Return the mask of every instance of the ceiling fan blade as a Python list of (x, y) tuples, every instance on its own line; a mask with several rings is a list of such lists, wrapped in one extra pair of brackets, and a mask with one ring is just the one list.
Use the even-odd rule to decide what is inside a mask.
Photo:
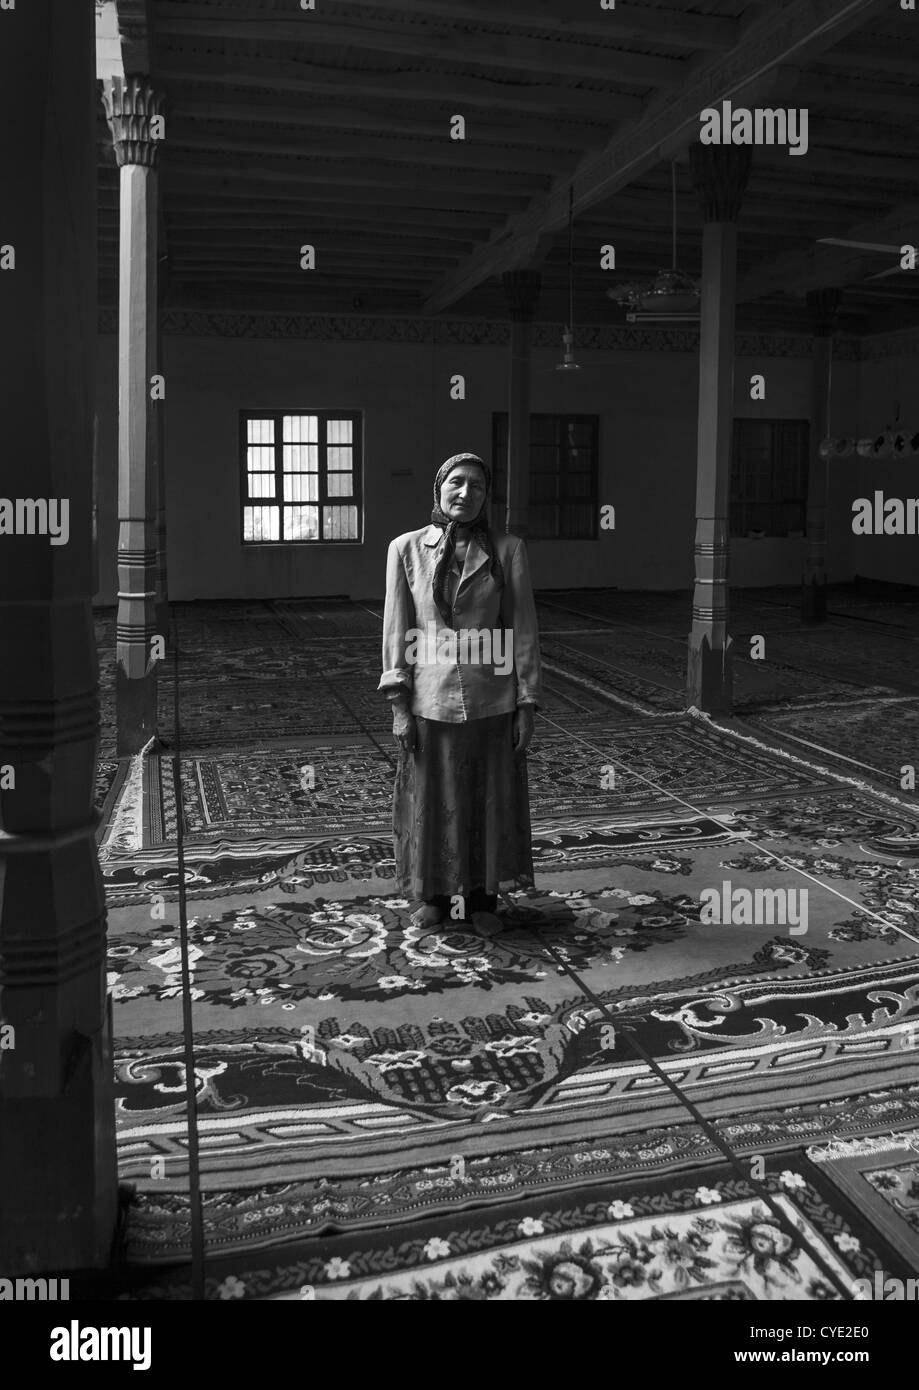
[(864, 283), (886, 278), (890, 276), (910, 273), (897, 266), (882, 272), (876, 273), (866, 277)]
[(830, 245), (840, 247), (895, 254), (899, 255), (902, 247), (889, 245), (863, 242), (837, 238), (828, 237), (817, 239), (819, 244)]

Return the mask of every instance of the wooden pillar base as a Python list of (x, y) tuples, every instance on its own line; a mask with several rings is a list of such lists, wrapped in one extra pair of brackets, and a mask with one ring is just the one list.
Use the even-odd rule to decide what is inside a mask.
[[(74, 1032), (62, 1090), (55, 1096), (0, 1101), (0, 1174), (4, 1213), (0, 1228), (0, 1267), (8, 1277), (107, 1268), (112, 1257), (118, 1217), (117, 1173), (114, 1161), (114, 1107), (112, 1073), (111, 1011), (103, 1030), (90, 1037)], [(36, 1156), (57, 1152), (59, 1163), (36, 1162)]]
[(130, 679), (121, 668), (117, 668), (116, 679), (117, 727), (117, 753), (119, 757), (132, 755), (140, 751), (157, 732), (157, 689), (156, 664), (147, 675)]
[(827, 584), (825, 575), (821, 576), (813, 575), (802, 580), (801, 603), (801, 615), (802, 623), (809, 624), (819, 624), (827, 622)]
[(733, 641), (728, 637), (726, 646), (713, 648), (707, 635), (698, 640), (690, 633), (687, 669), (687, 692), (689, 704), (709, 714), (731, 714), (733, 707)]

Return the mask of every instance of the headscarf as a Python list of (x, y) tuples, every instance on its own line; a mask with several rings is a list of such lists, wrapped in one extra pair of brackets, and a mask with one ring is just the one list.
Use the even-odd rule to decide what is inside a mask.
[[(481, 458), (471, 453), (459, 453), (447, 459), (440, 467), (433, 482), (434, 506), (431, 516), (432, 523), (443, 530), (444, 535), (434, 572), (432, 588), (435, 604), (446, 626), (453, 628), (452, 611), (445, 592), (446, 577), (455, 553), (457, 529), (461, 526), (468, 527), (470, 542), (474, 537), (489, 556), (491, 573), (500, 589), (504, 588), (504, 575), (488, 520), (488, 497), (491, 485), (491, 470)], [(461, 522), (446, 515), (440, 507), (440, 494), (443, 483), (449, 473), (462, 464), (473, 464), (482, 470), (485, 478), (486, 491), (480, 511), (471, 522)]]

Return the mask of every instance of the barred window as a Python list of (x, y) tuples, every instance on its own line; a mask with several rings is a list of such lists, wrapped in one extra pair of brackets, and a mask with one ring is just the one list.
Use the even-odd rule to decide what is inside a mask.
[(289, 411), (240, 411), (241, 524), (243, 544), (359, 542), (362, 538), (361, 484), (362, 480), (361, 417), (358, 412), (293, 410)]
[[(532, 414), (530, 420), (529, 532), (533, 539), (593, 539), (598, 535), (599, 416), (592, 415)], [(502, 412), (493, 414), (493, 501), (501, 510), (506, 506), (508, 431), (508, 414)]]
[(786, 537), (793, 533), (805, 533), (810, 426), (808, 420), (772, 420), (734, 419), (731, 469), (730, 530), (732, 537), (745, 537), (752, 532), (772, 537)]

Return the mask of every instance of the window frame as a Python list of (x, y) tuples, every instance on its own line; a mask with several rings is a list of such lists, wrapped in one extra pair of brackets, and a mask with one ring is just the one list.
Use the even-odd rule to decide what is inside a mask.
[[(363, 412), (359, 410), (297, 407), (240, 408), (238, 415), (239, 543), (247, 549), (274, 546), (354, 546), (364, 544), (363, 483)], [(318, 423), (318, 494), (316, 502), (285, 501), (283, 493), (284, 470), (283, 465), (283, 420), (284, 416), (316, 416)], [(283, 533), (283, 512), (285, 508), (316, 505), (318, 511), (320, 535), (315, 538), (286, 538), (282, 535), (273, 540), (254, 540), (245, 538), (245, 508), (258, 505), (277, 506), (280, 510), (280, 528)], [(274, 474), (276, 495), (271, 498), (250, 497), (248, 479), (248, 422), (273, 419), (275, 439), (272, 447), (275, 451)], [(327, 426), (330, 420), (350, 420), (352, 424), (352, 493), (350, 497), (328, 495)], [(323, 534), (323, 506), (355, 506), (357, 514), (357, 537), (327, 539)]]
[[(599, 537), (600, 485), (600, 414), (587, 412), (539, 411), (530, 413), (530, 449), (528, 479), (531, 485), (534, 476), (532, 448), (533, 423), (535, 419), (556, 421), (557, 440), (561, 441), (566, 426), (570, 424), (587, 425), (591, 428), (591, 468), (584, 471), (590, 482), (590, 496), (588, 501), (591, 506), (592, 524), (590, 535), (569, 535), (564, 533), (548, 535), (531, 533), (531, 540), (541, 542), (563, 541), (571, 543), (596, 541)], [(493, 476), (498, 476), (497, 462), (499, 447), (498, 434), (499, 422), (505, 421), (509, 430), (509, 412), (495, 410), (492, 414), (492, 460)], [(555, 444), (559, 451), (559, 467), (552, 475), (561, 480), (565, 476), (561, 442)], [(572, 499), (558, 498), (554, 505), (561, 526), (562, 508)], [(504, 495), (499, 504), (506, 507), (507, 487), (506, 444), (505, 447), (505, 464), (503, 476)]]
[[(730, 473), (728, 500), (728, 531), (730, 540), (748, 540), (748, 530), (757, 529), (748, 520), (749, 512), (763, 506), (771, 507), (773, 517), (784, 507), (794, 506), (798, 508), (798, 525), (787, 526), (783, 532), (767, 530), (764, 538), (770, 540), (797, 540), (807, 536), (807, 524), (812, 423), (807, 417), (762, 418), (753, 416), (734, 416), (732, 423)], [(770, 430), (770, 449), (769, 460), (771, 496), (775, 493), (776, 474), (781, 462), (780, 453), (782, 430), (794, 427), (802, 442), (798, 465), (798, 481), (801, 491), (793, 497), (780, 496), (770, 502), (752, 501), (746, 495), (735, 492), (734, 480), (741, 467), (742, 434), (748, 425)], [(788, 530), (801, 530), (802, 537), (788, 536)], [(739, 513), (740, 529), (734, 530), (734, 516)]]

